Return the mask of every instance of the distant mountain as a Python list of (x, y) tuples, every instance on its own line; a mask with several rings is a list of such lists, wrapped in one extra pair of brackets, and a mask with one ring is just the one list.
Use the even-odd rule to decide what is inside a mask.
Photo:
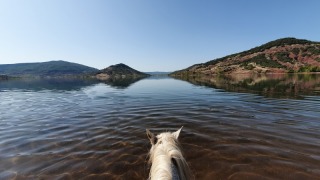
[(37, 63), (28, 63), (10, 64), (6, 64), (0, 65), (0, 74), (12, 76), (41, 76), (39, 77), (48, 76), (58, 76), (79, 75), (88, 74), (93, 73), (98, 71), (98, 69), (97, 69), (79, 64), (63, 61), (59, 60), (61, 61), (53, 61)]
[(146, 74), (155, 75), (167, 75), (171, 73), (172, 72), (162, 72), (157, 71), (153, 72), (145, 72)]
[(95, 76), (97, 79), (104, 80), (115, 79), (134, 78), (138, 78), (150, 76), (149, 74), (143, 73), (132, 68), (124, 64), (120, 63), (120, 64), (113, 65), (106, 68), (97, 72)]
[(301, 39), (291, 38), (283, 38), (265, 44), (246, 51), (234, 54), (221, 58), (209, 61), (205, 63), (197, 64), (182, 70), (174, 72), (169, 75), (176, 76), (202, 75), (224, 74), (257, 73), (275, 73), (308, 72), (320, 72), (320, 43)]
[(3, 80), (8, 80), (9, 78), (9, 76), (5, 75), (0, 75), (0, 81)]

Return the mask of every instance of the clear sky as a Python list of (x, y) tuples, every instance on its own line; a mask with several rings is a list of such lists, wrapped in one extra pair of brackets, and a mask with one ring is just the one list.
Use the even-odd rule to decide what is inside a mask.
[(320, 41), (320, 0), (191, 0), (71, 0), (0, 0), (0, 64), (6, 64), (26, 62), (40, 62), (52, 60), (64, 60), (78, 63), (101, 69), (113, 64), (124, 63), (140, 71), (172, 71), (188, 67), (194, 64), (204, 62), (230, 54), (245, 50), (279, 38), (288, 37), (294, 37), (316, 41)]

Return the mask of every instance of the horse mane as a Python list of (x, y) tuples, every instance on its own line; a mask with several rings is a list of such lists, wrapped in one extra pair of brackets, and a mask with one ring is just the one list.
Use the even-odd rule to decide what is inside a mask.
[[(177, 139), (180, 132), (177, 131), (178, 134), (170, 133), (168, 132), (162, 133), (157, 136), (158, 142), (155, 143), (155, 139), (149, 138), (151, 142), (152, 146), (149, 153), (149, 163), (151, 163), (151, 168), (149, 178), (155, 180), (167, 179), (165, 180), (177, 178), (181, 180), (188, 180), (193, 179), (193, 177), (189, 167), (182, 153), (180, 145)], [(147, 132), (148, 135), (148, 129)]]

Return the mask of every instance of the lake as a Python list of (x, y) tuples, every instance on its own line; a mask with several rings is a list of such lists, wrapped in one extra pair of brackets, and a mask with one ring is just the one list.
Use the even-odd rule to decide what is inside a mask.
[(116, 81), (102, 82), (78, 79), (35, 79), (0, 81), (0, 179), (147, 179), (149, 171), (147, 156), (150, 145), (145, 132), (146, 127), (156, 134), (165, 131), (174, 131), (184, 126), (179, 138), (186, 158), (196, 179), (320, 179), (320, 75), (261, 75), (251, 76), (239, 75), (238, 76), (200, 77), (175, 79), (167, 77), (152, 77), (140, 80)]

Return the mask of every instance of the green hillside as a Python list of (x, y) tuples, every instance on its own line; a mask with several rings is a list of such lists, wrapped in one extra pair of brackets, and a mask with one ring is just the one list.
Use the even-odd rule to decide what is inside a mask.
[(94, 68), (75, 63), (68, 62), (59, 60), (61, 61), (53, 61), (38, 63), (28, 63), (12, 64), (8, 64), (0, 65), (0, 74), (12, 76), (59, 76), (74, 75), (78, 75), (92, 73), (96, 72), (99, 70)]

